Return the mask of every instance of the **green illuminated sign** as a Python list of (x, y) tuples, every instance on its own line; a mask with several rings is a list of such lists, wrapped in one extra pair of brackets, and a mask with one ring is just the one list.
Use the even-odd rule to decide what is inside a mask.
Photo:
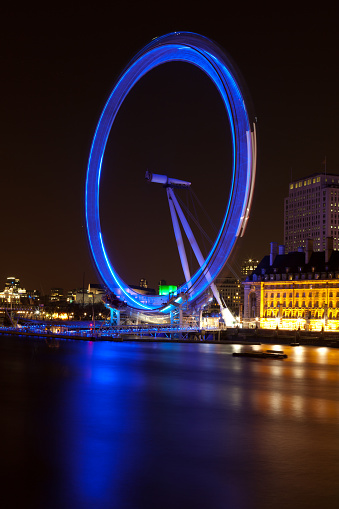
[(159, 295), (167, 295), (176, 291), (177, 290), (177, 286), (171, 285), (159, 285)]

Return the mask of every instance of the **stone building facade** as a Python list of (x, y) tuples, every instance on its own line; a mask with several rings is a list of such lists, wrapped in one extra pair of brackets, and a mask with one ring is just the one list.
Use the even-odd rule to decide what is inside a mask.
[(333, 250), (333, 238), (327, 238), (325, 251), (313, 251), (313, 240), (307, 240), (305, 252), (300, 247), (298, 251), (285, 254), (284, 246), (279, 246), (275, 243), (271, 243), (271, 253), (263, 258), (255, 271), (244, 281), (244, 310), (243, 323), (244, 327), (258, 327), (271, 329), (332, 330), (339, 330), (339, 252)]

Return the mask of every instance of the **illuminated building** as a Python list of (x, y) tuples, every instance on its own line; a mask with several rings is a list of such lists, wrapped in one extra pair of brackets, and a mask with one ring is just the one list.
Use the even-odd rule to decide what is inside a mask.
[(35, 289), (31, 290), (27, 290), (26, 293), (28, 299), (30, 304), (35, 304), (39, 302), (41, 298), (41, 295), (39, 291)]
[(20, 280), (14, 277), (8, 277), (6, 280), (5, 286), (5, 290), (10, 290), (10, 289), (14, 292), (18, 292), (18, 291), (20, 287)]
[(62, 288), (52, 288), (50, 294), (50, 300), (51, 302), (55, 301), (59, 301), (64, 299), (64, 293)]
[[(215, 282), (217, 288), (219, 292), (220, 297), (222, 304), (226, 305), (229, 310), (233, 316), (239, 317), (242, 313), (243, 307), (243, 293), (244, 295), (243, 287), (240, 280), (236, 278), (232, 277), (224, 277), (222, 278), (217, 278)], [(220, 306), (214, 297), (210, 305), (203, 311), (208, 314), (220, 313)]]
[(226, 305), (229, 310), (236, 316), (240, 316), (239, 315), (242, 309), (243, 295), (243, 288), (240, 280), (235, 278), (229, 277), (221, 278), (216, 280), (216, 285), (222, 300)]
[(249, 258), (245, 260), (244, 261), (241, 267), (241, 274), (242, 276), (246, 276), (253, 272), (255, 270), (259, 263), (259, 260)]
[(6, 280), (4, 291), (0, 293), (0, 299), (2, 302), (15, 303), (19, 303), (21, 298), (26, 296), (26, 289), (20, 287), (20, 280), (14, 277), (8, 277)]
[(262, 328), (271, 329), (332, 330), (339, 330), (339, 251), (333, 250), (333, 238), (327, 238), (325, 251), (313, 251), (313, 240), (307, 239), (305, 252), (301, 247), (298, 251), (285, 254), (285, 248), (272, 241), (270, 255), (265, 256), (252, 274), (244, 281), (244, 310), (243, 325), (249, 327), (258, 326)]
[(74, 303), (76, 299), (76, 296), (77, 290), (75, 289), (71, 290), (68, 290), (67, 295), (67, 299), (66, 297), (67, 302), (72, 303)]
[(82, 305), (96, 304), (102, 302), (102, 299), (105, 294), (105, 289), (103, 285), (95, 283), (90, 283), (87, 289), (84, 288), (73, 291), (73, 295), (75, 303)]
[(306, 248), (306, 239), (313, 239), (315, 251), (325, 250), (326, 237), (333, 237), (334, 250), (339, 249), (339, 175), (322, 173), (317, 173), (305, 178), (290, 183), (289, 190), (289, 196), (285, 198), (284, 219), (284, 239), (286, 252), (295, 251), (300, 247)]

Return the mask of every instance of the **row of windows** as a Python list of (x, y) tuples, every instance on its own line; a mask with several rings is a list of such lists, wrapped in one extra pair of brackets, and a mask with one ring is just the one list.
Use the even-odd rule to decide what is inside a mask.
[[(313, 319), (311, 318), (318, 319), (323, 319), (325, 314), (323, 311), (287, 311), (283, 313), (281, 318), (296, 318)], [(264, 318), (278, 318), (277, 312), (271, 311), (266, 311), (264, 314)], [(339, 319), (339, 311), (335, 312), (328, 312), (328, 319)]]
[[(270, 283), (265, 281), (264, 290), (266, 292), (272, 292), (272, 290), (283, 292), (285, 290), (295, 290), (299, 291), (304, 290), (313, 290), (324, 291), (326, 287), (330, 292), (339, 292), (339, 282), (323, 280), (320, 282), (316, 282), (300, 283), (302, 282), (292, 283), (284, 282), (279, 284), (275, 282)], [(339, 273), (335, 272), (335, 277), (339, 277)], [(255, 287), (253, 284), (253, 290)]]
[[(318, 177), (309, 178), (302, 181), (297, 182), (293, 183), (290, 184), (290, 190), (300, 188), (304, 186), (308, 186), (308, 185), (317, 183), (321, 181), (321, 176), (316, 176)], [(331, 178), (325, 178), (325, 183), (330, 184), (328, 183), (335, 184), (339, 184), (339, 179)]]
[[(287, 306), (286, 303), (287, 302), (283, 302), (281, 307), (281, 302), (277, 302), (275, 306), (273, 300), (270, 305), (269, 303), (263, 307), (268, 308), (270, 307), (273, 308), (285, 307), (292, 308), (300, 308), (298, 307), (305, 308), (313, 308), (311, 307), (317, 308), (327, 306), (326, 301), (315, 301), (313, 306), (311, 300), (309, 303), (308, 301), (308, 306), (306, 306), (306, 301), (302, 301), (300, 307), (299, 305), (299, 301), (294, 302), (294, 306), (290, 301)], [(329, 308), (338, 308), (339, 310), (339, 301), (336, 301), (335, 305), (334, 306), (334, 301), (330, 301), (328, 305)]]
[[(317, 292), (309, 292), (308, 295), (309, 298), (316, 297), (314, 298), (319, 298), (319, 291), (315, 291)], [(295, 298), (304, 297), (306, 297), (306, 292), (296, 292), (295, 294)], [(335, 292), (331, 291), (329, 293), (329, 297), (332, 298), (334, 297), (334, 293), (336, 293), (335, 297), (339, 297), (339, 291)], [(276, 298), (280, 298), (280, 293), (271, 293), (270, 296), (271, 299)], [(326, 297), (326, 291), (323, 291), (321, 297), (324, 298)], [(282, 298), (286, 298), (287, 297), (287, 293), (286, 292), (282, 294)], [(291, 291), (288, 296), (289, 298), (293, 298), (293, 294)], [(265, 296), (266, 300), (268, 297), (268, 293), (266, 293)]]
[(309, 185), (312, 183), (320, 182), (320, 176), (316, 177), (313, 177), (313, 179), (310, 178), (306, 180), (290, 184), (290, 189), (299, 188), (303, 186)]

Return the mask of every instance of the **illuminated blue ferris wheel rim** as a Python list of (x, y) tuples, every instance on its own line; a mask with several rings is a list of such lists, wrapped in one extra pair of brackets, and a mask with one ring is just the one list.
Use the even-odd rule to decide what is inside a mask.
[(142, 296), (130, 288), (118, 275), (107, 256), (101, 231), (99, 207), (99, 196), (100, 180), (103, 158), (111, 128), (120, 107), (130, 90), (145, 74), (161, 64), (176, 61), (180, 61), (195, 65), (208, 75), (219, 91), (226, 109), (230, 124), (233, 147), (233, 174), (230, 195), (222, 225), (215, 242), (203, 265), (192, 277), (190, 281), (178, 288), (177, 295), (185, 293), (187, 301), (195, 301), (218, 275), (229, 257), (239, 234), (246, 225), (254, 183), (255, 153), (253, 138), (251, 134), (252, 128), (242, 92), (233, 65), (221, 49), (213, 42), (207, 38), (197, 34), (186, 32), (166, 34), (154, 40), (146, 46), (133, 58), (116, 83), (100, 117), (93, 140), (87, 170), (85, 201), (87, 234), (94, 262), (103, 281), (111, 291), (117, 293), (129, 306), (146, 311), (162, 311), (167, 312), (173, 307), (156, 301), (154, 297)]

